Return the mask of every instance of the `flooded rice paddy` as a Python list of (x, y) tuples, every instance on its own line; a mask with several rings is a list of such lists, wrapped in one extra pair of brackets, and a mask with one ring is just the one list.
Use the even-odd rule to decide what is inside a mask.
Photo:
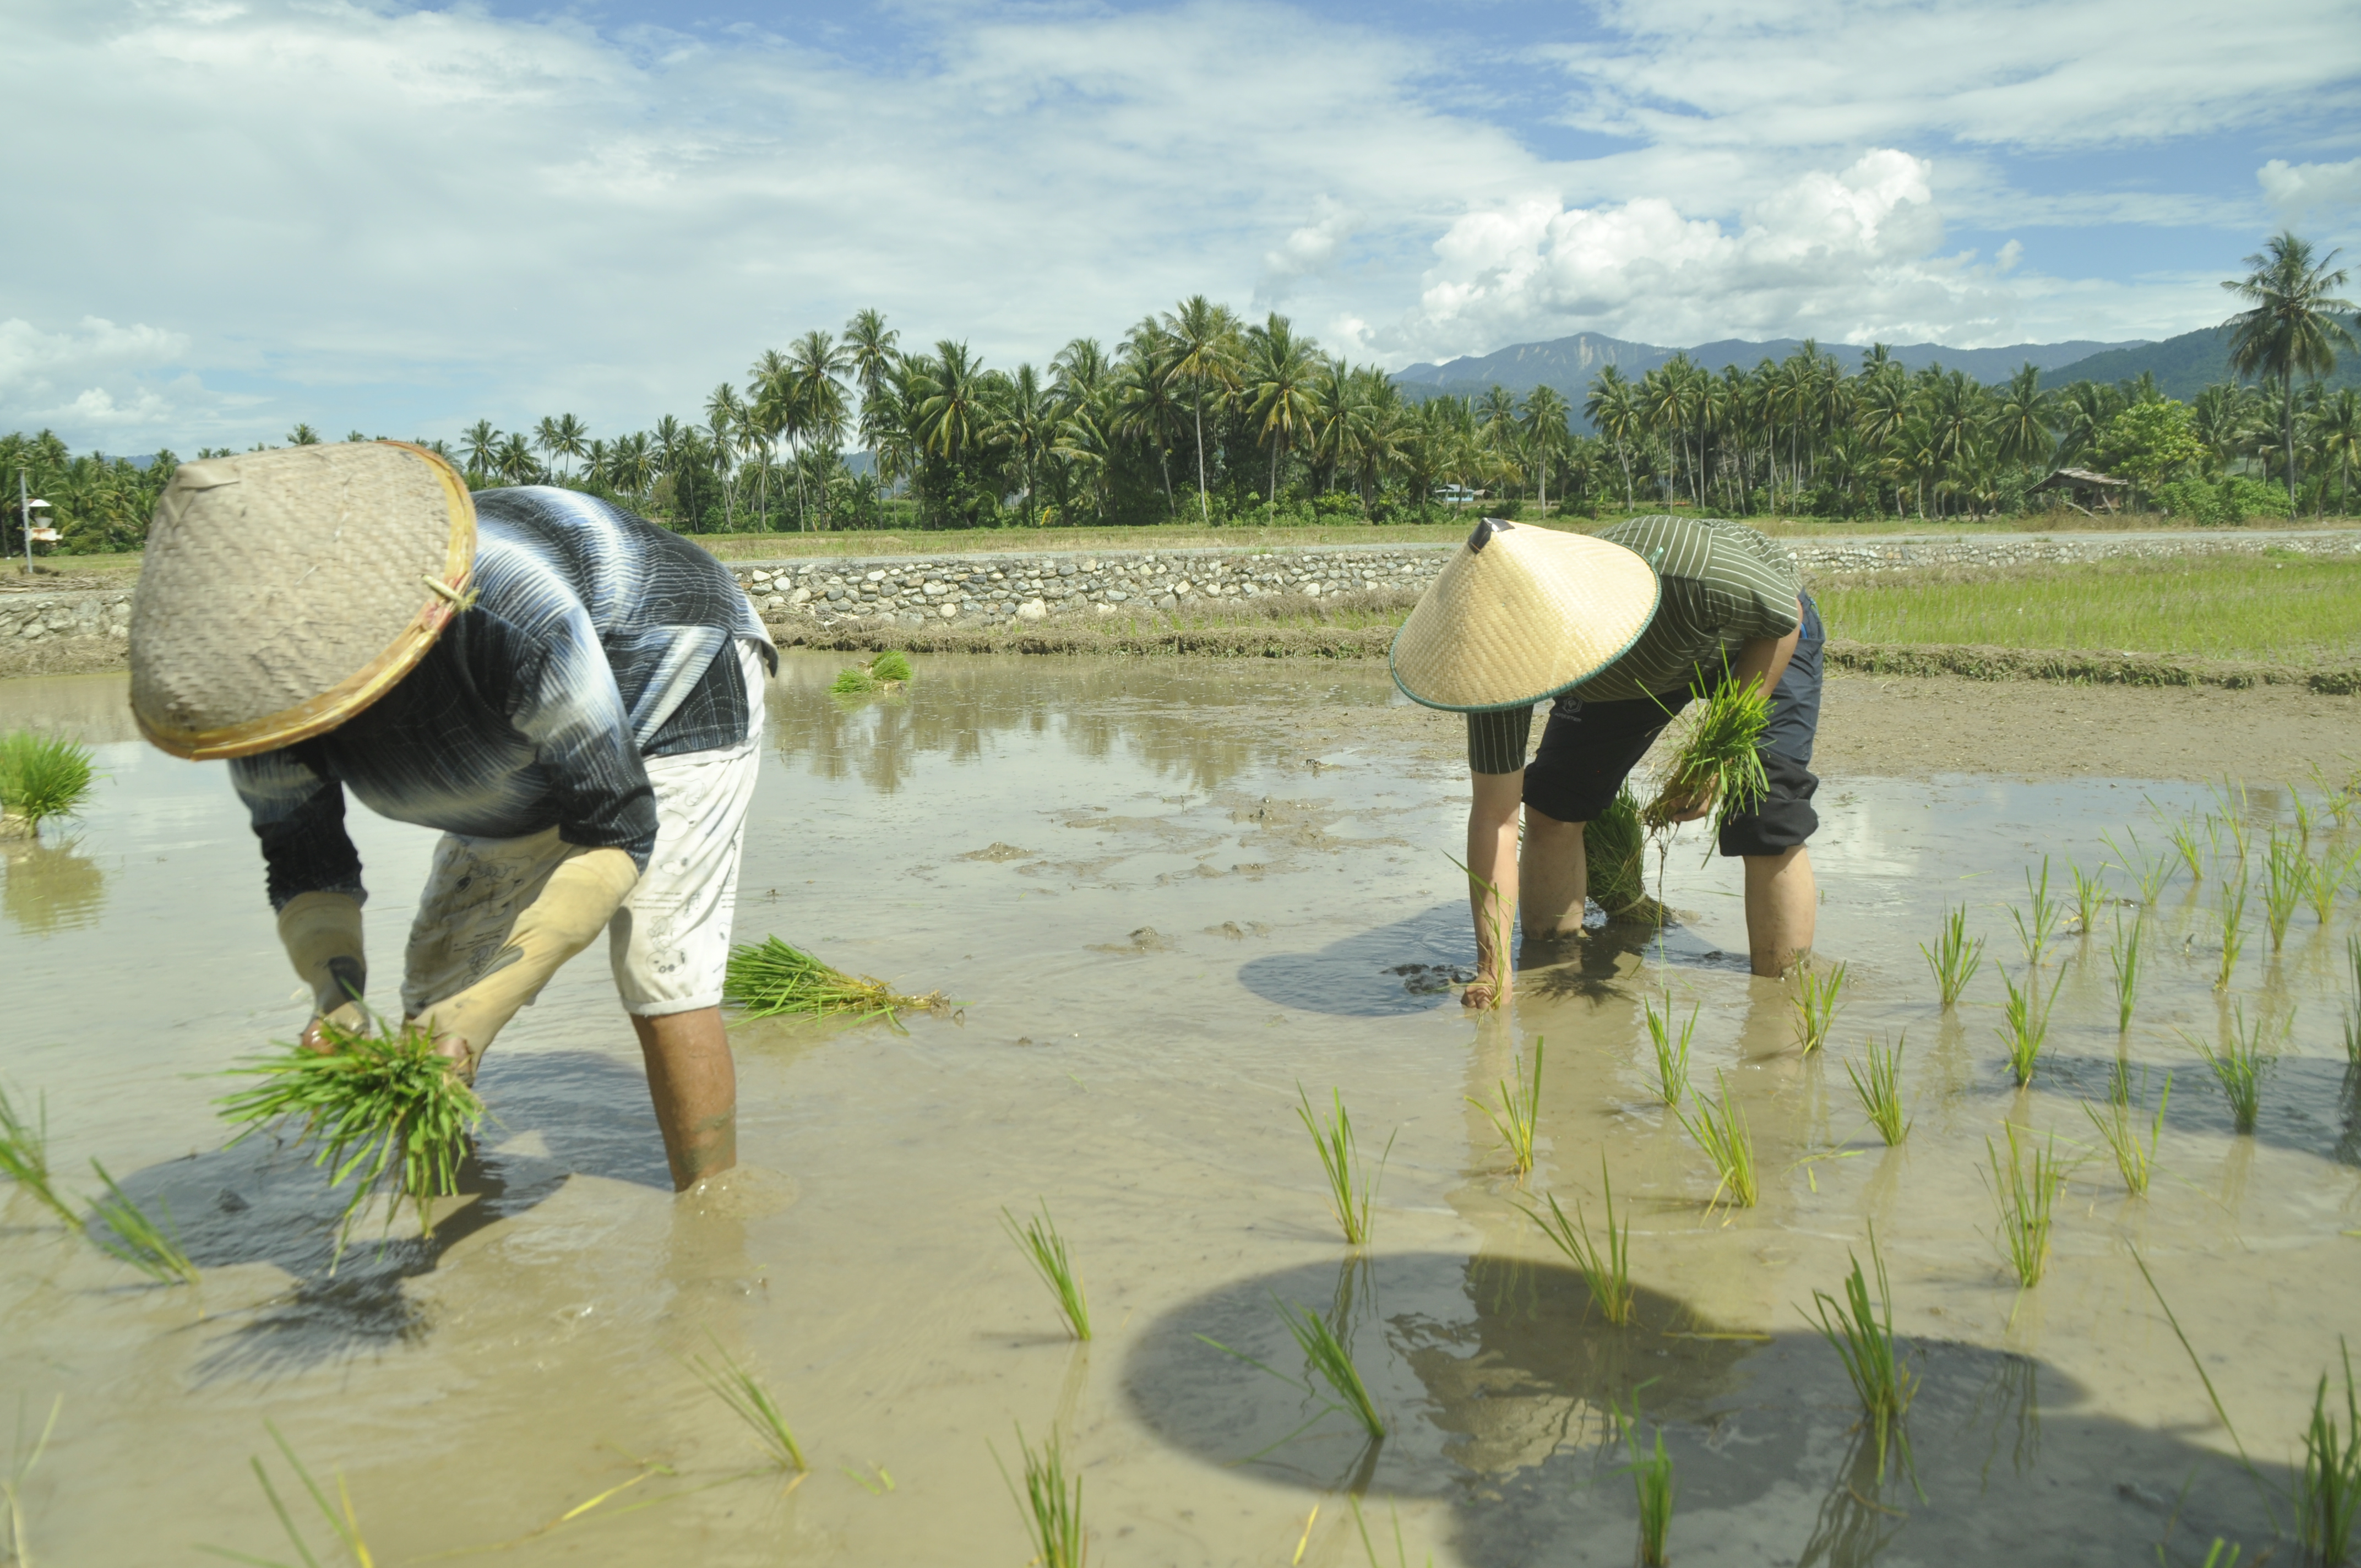
[[(774, 934), (960, 1008), (888, 1029), (767, 1023), (737, 1026), (742, 1170), (707, 1192), (672, 1196), (633, 1046), (602, 962), (579, 960), (498, 1042), (480, 1084), (497, 1124), (431, 1244), (407, 1225), (330, 1265), (337, 1205), (298, 1148), (224, 1145), (221, 1069), (302, 1025), (305, 1006), (275, 941), (258, 856), (221, 767), (178, 763), (136, 741), (115, 677), (9, 683), (0, 718), (83, 734), (105, 773), (81, 822), (4, 848), (5, 1076), (21, 1103), (46, 1094), (55, 1168), (79, 1193), (93, 1157), (180, 1229), (203, 1286), (154, 1287), (11, 1194), (0, 1212), (0, 1428), (62, 1403), (49, 1447), (17, 1492), (33, 1562), (130, 1565), (195, 1560), (199, 1545), (293, 1562), (247, 1456), (293, 1485), (266, 1422), (323, 1478), (341, 1475), (376, 1563), (452, 1560), (489, 1549), (516, 1563), (1025, 1563), (1033, 1552), (998, 1464), (1054, 1431), (1081, 1477), (1093, 1563), (1356, 1565), (1374, 1561), (1481, 1565), (1631, 1561), (1638, 1517), (1616, 1409), (1673, 1459), (1675, 1563), (2201, 1563), (2216, 1536), (2295, 1562), (2290, 1493), (2315, 1382), (2361, 1321), (2361, 1080), (2344, 1060), (2355, 897), (2294, 912), (2275, 948), (2263, 903), (2265, 834), (2294, 832), (2293, 797), (2136, 781), (1830, 778), (1822, 789), (1820, 950), (1848, 975), (1828, 1050), (1797, 1051), (1787, 987), (1748, 976), (1736, 871), (1686, 837), (1668, 859), (1666, 898), (1685, 917), (1661, 942), (1614, 928), (1528, 961), (1512, 1014), (1466, 1017), (1449, 981), (1474, 956), (1458, 872), (1466, 785), (1446, 733), (1373, 721), (1397, 699), (1379, 670), (927, 660), (906, 697), (845, 707), (824, 691), (839, 660), (793, 656), (769, 694), (774, 733), (741, 879), (739, 939)], [(2169, 851), (2155, 813), (2192, 826), (2205, 879), (2176, 870), (2152, 905), (2105, 903), (2087, 935), (2070, 911), (2037, 970), (2055, 1010), (2030, 1090), (2016, 1090), (1999, 1033), (2030, 865), (2099, 867), (2104, 830)], [(1850, 1385), (1804, 1312), (1875, 1228), (1918, 1394), (1883, 1482)], [(1692, 1078), (1725, 1074), (1755, 1140), (1760, 1203), (1715, 1206), (1716, 1174), (1658, 1097), (1642, 1003), (1697, 1009)], [(1990, 1149), (2015, 1125), (2068, 1163), (2046, 1278), (2020, 1291), (1998, 1247)], [(1613, 1328), (1521, 1207), (1549, 1194), (1598, 1220), (1602, 1161), (1630, 1230), (1636, 1322)], [(1297, 1106), (1299, 1083), (1317, 1102), (1340, 1090), (1370, 1157), (1390, 1142), (1366, 1250), (1343, 1245)], [(376, 999), (386, 1005), (430, 836), (353, 813), (368, 875)], [(790, 1486), (685, 1363), (720, 1349), (765, 1379), (812, 1465)], [(2120, 1056), (2147, 1107), (2173, 1073), (2151, 1190), (2132, 1198), (2082, 1107), (2104, 1104)], [(1386, 1425), (1381, 1442), (1308, 1389), (1280, 1305), (1318, 1311), (1349, 1346)], [(1045, 1199), (1073, 1249), (1098, 1335), (1077, 1345), (999, 1220)], [(1546, 1040), (1533, 1172), (1519, 1180), (1481, 1102)], [(2199, 1052), (2244, 1023), (2273, 1042), (2253, 1134), (2243, 1135)], [(1900, 1037), (1907, 1139), (1884, 1148), (1842, 1067)], [(1960, 1006), (1946, 1013), (1919, 949), (1956, 904), (1988, 946)], [(2250, 843), (2244, 951), (2222, 990), (2221, 890), (2237, 867), (2235, 810)], [(2132, 1027), (2119, 1035), (2109, 946), (2147, 920)], [(2323, 813), (2310, 826), (2314, 860), (2356, 843)], [(2225, 1430), (2135, 1251), (2219, 1393)]]

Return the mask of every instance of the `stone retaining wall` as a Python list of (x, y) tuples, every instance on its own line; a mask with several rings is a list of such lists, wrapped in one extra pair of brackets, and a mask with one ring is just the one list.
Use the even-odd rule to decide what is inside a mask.
[(108, 637), (119, 641), (127, 639), (131, 600), (128, 590), (0, 598), (0, 639), (34, 643), (45, 639)]

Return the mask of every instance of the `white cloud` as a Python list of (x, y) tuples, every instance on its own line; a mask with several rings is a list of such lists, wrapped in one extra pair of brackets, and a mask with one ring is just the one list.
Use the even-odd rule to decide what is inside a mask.
[(2318, 212), (2338, 213), (2361, 205), (2361, 157), (2339, 163), (2306, 163), (2291, 165), (2284, 159), (2272, 159), (2257, 170), (2257, 179), (2270, 203), (2290, 221), (2301, 222)]
[(1279, 247), (1264, 254), (1262, 278), (1256, 289), (1257, 304), (1275, 305), (1284, 301), (1298, 280), (1329, 271), (1352, 234), (1353, 215), (1332, 199), (1323, 195), (1313, 203), (1314, 220), (1291, 231)]

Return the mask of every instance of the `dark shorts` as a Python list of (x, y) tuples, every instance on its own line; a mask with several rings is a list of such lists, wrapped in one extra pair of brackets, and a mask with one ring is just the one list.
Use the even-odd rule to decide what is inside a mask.
[[(1653, 699), (1583, 703), (1568, 696), (1554, 706), (1536, 754), (1524, 771), (1524, 805), (1561, 822), (1588, 822), (1606, 812), (1632, 769), (1691, 696), (1684, 690)], [(1773, 696), (1769, 724), (1759, 748), (1768, 784), (1767, 794), (1752, 809), (1734, 815), (1719, 831), (1719, 852), (1726, 857), (1774, 855), (1806, 843), (1818, 824), (1811, 801), (1819, 782), (1808, 769), (1821, 702), (1824, 631), (1816, 607), (1806, 597), (1801, 638)]]

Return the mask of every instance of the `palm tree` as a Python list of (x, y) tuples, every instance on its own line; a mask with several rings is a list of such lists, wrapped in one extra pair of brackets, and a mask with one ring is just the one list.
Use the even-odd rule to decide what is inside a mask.
[(1635, 388), (1613, 363), (1604, 366), (1593, 380), (1584, 403), (1583, 413), (1592, 426), (1614, 448), (1624, 475), (1627, 513), (1633, 509), (1631, 448), (1644, 433), (1645, 426)]
[(916, 431), (923, 452), (954, 462), (985, 442), (994, 414), (988, 400), (987, 371), (965, 344), (947, 339), (938, 342), (936, 356), (913, 380), (912, 390), (917, 393)]
[(734, 464), (731, 459), (743, 437), (746, 408), (733, 386), (726, 381), (718, 385), (706, 401), (707, 428), (712, 439), (716, 466), (721, 479), (725, 503), (725, 530), (734, 530)]
[(1025, 515), (1028, 522), (1040, 522), (1035, 500), (1039, 465), (1049, 456), (1060, 424), (1053, 397), (1029, 362), (1021, 364), (1001, 390), (988, 440), (994, 445), (1005, 447), (1016, 470), (1019, 485), (1025, 498)]
[[(1552, 464), (1568, 450), (1571, 433), (1567, 419), (1571, 410), (1565, 400), (1552, 388), (1541, 384), (1527, 393), (1522, 405), (1524, 444), (1536, 470), (1541, 514), (1544, 521), (1548, 516), (1549, 476)], [(1596, 384), (1593, 396), (1586, 404), (1601, 403)], [(1618, 376), (1613, 385), (1618, 388), (1629, 388)]]
[(847, 367), (860, 389), (865, 412), (867, 403), (877, 395), (893, 369), (897, 354), (898, 333), (886, 325), (884, 313), (873, 309), (865, 309), (856, 313), (845, 325), (842, 348)]
[(1237, 323), (1227, 307), (1215, 305), (1201, 294), (1189, 297), (1163, 317), (1162, 324), (1172, 351), (1171, 375), (1189, 389), (1194, 429), (1202, 521), (1210, 527), (1210, 517), (1203, 425), (1208, 398), (1214, 400), (1216, 411), (1237, 384)]
[(2325, 398), (2311, 418), (2312, 444), (2321, 460), (2330, 466), (2338, 477), (2340, 514), (2349, 514), (2349, 486), (2355, 469), (2361, 466), (2361, 392), (2349, 386), (2337, 389), (2333, 397)]
[(538, 422), (533, 444), (544, 454), (554, 458), (565, 458), (567, 463), (567, 477), (571, 477), (571, 463), (584, 455), (587, 431), (582, 422), (570, 412), (555, 418), (545, 416)]
[(466, 465), (470, 477), (480, 478), (489, 476), (493, 470), (496, 454), (502, 442), (502, 434), (487, 420), (479, 420), (462, 433), (462, 447), (466, 456)]
[(1992, 411), (1991, 431), (1998, 455), (2003, 461), (2038, 465), (2047, 459), (2055, 444), (2046, 421), (2048, 400), (2039, 390), (2039, 369), (2028, 362), (2014, 374)]
[(1150, 315), (1136, 324), (1126, 337), (1120, 356), (1115, 398), (1114, 433), (1150, 446), (1157, 455), (1169, 517), (1176, 510), (1169, 463), (1171, 440), (1184, 423), (1188, 411), (1176, 396), (1178, 356), (1161, 323)]
[(1248, 346), (1243, 389), (1260, 442), (1270, 449), (1266, 513), (1275, 514), (1277, 474), (1281, 455), (1305, 440), (1316, 413), (1310, 389), (1323, 363), (1312, 340), (1295, 336), (1289, 319), (1274, 312), (1248, 333)]
[(510, 485), (533, 484), (540, 477), (539, 466), (533, 459), (532, 448), (527, 437), (521, 433), (509, 433), (494, 455), (493, 467), (498, 476)]
[(321, 444), (321, 438), (315, 429), (307, 423), (300, 422), (295, 425), (287, 437), (288, 444), (297, 446)]
[(2356, 312), (2354, 303), (2332, 294), (2348, 280), (2345, 269), (2330, 269), (2339, 250), (2314, 261), (2312, 246), (2289, 230), (2267, 241), (2264, 250), (2245, 259), (2250, 273), (2243, 280), (2224, 280), (2222, 286), (2253, 306), (2223, 323), (2231, 331), (2229, 363), (2236, 373), (2279, 384), (2287, 486), (2292, 509), (2296, 494), (2294, 378), (2299, 373), (2314, 381), (2334, 371), (2337, 348), (2356, 349), (2355, 339), (2336, 315)]

